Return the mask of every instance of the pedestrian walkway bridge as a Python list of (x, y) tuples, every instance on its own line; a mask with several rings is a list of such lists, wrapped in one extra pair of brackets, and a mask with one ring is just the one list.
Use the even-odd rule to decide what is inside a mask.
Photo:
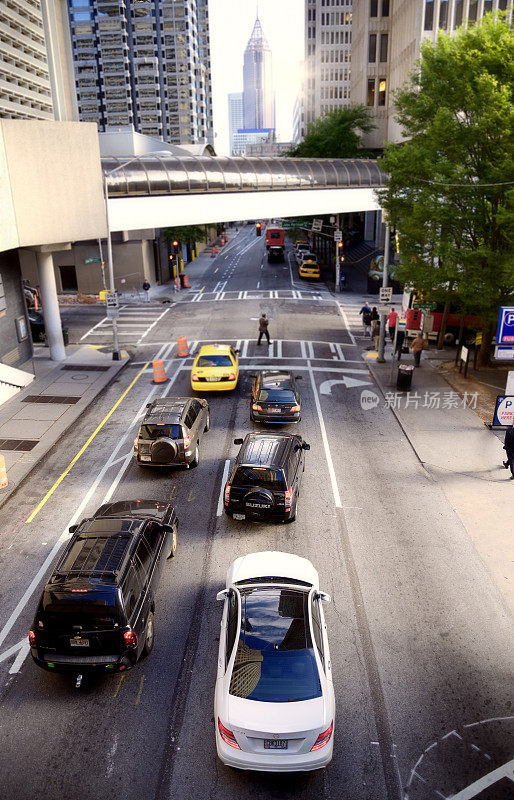
[(201, 156), (183, 157), (154, 154), (136, 157), (128, 161), (123, 158), (107, 158), (102, 160), (102, 167), (107, 177), (110, 230), (117, 231), (237, 220), (374, 210), (380, 208), (374, 191), (384, 185), (386, 176), (380, 169), (376, 161), (361, 159), (227, 158)]

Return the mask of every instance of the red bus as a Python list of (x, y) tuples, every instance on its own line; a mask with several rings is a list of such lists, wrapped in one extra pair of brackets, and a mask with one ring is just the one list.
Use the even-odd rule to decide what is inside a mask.
[(268, 261), (278, 260), (279, 261), (284, 261), (285, 239), (285, 233), (284, 229), (278, 226), (269, 225), (266, 229), (266, 247), (268, 254)]

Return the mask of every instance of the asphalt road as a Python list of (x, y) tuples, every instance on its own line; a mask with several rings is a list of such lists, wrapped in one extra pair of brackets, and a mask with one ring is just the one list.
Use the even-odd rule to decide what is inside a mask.
[[(256, 240), (250, 229), (243, 229), (218, 268), (210, 264), (190, 297), (209, 293), (219, 298), (175, 303), (133, 350), (135, 358), (2, 509), (0, 529), (0, 780), (2, 797), (119, 800), (302, 798), (340, 800), (428, 800), (454, 797), (505, 800), (514, 796), (505, 766), (512, 758), (512, 621), (457, 515), (422, 467), (394, 417), (381, 401), (372, 409), (361, 408), (361, 391), (377, 391), (363, 361), (358, 319), (359, 297), (344, 298), (343, 313), (325, 288), (302, 285), (288, 264), (266, 265), (263, 238)], [(337, 702), (334, 759), (325, 772), (279, 776), (232, 771), (217, 761), (214, 739), (213, 700), (221, 607), (215, 600), (230, 562), (241, 554), (275, 548), (311, 558), (334, 602), (326, 607)], [(172, 500), (180, 518), (179, 554), (168, 564), (158, 594), (155, 647), (149, 658), (125, 675), (85, 682), (79, 691), (69, 679), (48, 674), (36, 668), (18, 645), (25, 642), (39, 594), (50, 569), (41, 567), (68, 526), (94, 510), (109, 497)], [(248, 414), (249, 373), (257, 364), (287, 365), (302, 375), (303, 417), (298, 430), (310, 444), (297, 519), (292, 525), (246, 525), (217, 514), (224, 464), (238, 452), (232, 440), (252, 429)], [(148, 399), (162, 393), (189, 395), (189, 360), (175, 359), (177, 335), (185, 335), (191, 344), (222, 339), (240, 343), (242, 375), (235, 393), (210, 398), (212, 426), (202, 445), (200, 466), (194, 470), (156, 471), (137, 468), (130, 456), (138, 418)], [(151, 385), (151, 370), (145, 371), (98, 435), (30, 524), (26, 519), (147, 360), (162, 355), (170, 382), (162, 389)], [(255, 346), (256, 320), (263, 309), (269, 314), (272, 348)], [(68, 311), (71, 330), (84, 330), (81, 309)], [(260, 290), (279, 294), (251, 299)]]

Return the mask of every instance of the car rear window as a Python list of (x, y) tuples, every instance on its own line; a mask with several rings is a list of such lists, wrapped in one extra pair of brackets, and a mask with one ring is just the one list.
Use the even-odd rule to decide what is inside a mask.
[(76, 626), (80, 626), (85, 631), (112, 630), (119, 627), (119, 616), (115, 594), (111, 592), (107, 593), (95, 592), (90, 593), (58, 591), (52, 590), (44, 593), (42, 612), (40, 616), (45, 628), (57, 631), (70, 631)]
[(285, 482), (283, 471), (266, 467), (260, 467), (240, 466), (236, 471), (231, 484), (235, 487), (261, 487), (278, 491), (283, 491), (287, 488)]
[(309, 260), (317, 261), (316, 260), (316, 255), (307, 252), (302, 254), (302, 257), (304, 261), (308, 259)]
[(214, 355), (203, 356), (199, 358), (196, 366), (205, 368), (214, 367), (227, 367), (232, 366), (232, 361), (228, 355), (218, 355), (214, 354)]
[(141, 438), (146, 439), (155, 439), (163, 437), (174, 439), (181, 439), (182, 435), (181, 426), (177, 424), (168, 425), (164, 424), (146, 424), (141, 426), (140, 433)]
[(230, 695), (262, 702), (289, 702), (309, 700), (321, 696), (321, 685), (308, 622), (308, 592), (285, 589), (258, 588), (243, 591), (241, 595), (241, 620), (239, 638), (229, 689)]
[(291, 390), (281, 389), (262, 389), (259, 393), (259, 401), (264, 402), (284, 402), (282, 403), (296, 402), (294, 394)]
[(282, 235), (282, 233), (278, 231), (271, 231), (270, 234), (270, 238), (273, 239), (280, 239)]

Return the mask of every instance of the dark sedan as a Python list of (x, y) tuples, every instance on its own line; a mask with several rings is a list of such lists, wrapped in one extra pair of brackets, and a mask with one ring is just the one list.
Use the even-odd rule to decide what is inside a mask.
[[(37, 311), (33, 309), (28, 309), (28, 315), (32, 339), (34, 343), (41, 342), (46, 342), (46, 331), (44, 317), (41, 311)], [(69, 340), (68, 333), (68, 329), (62, 326), (64, 344), (67, 345)]]
[(283, 424), (298, 423), (301, 418), (301, 397), (296, 382), (302, 376), (294, 376), (292, 372), (284, 370), (263, 370), (253, 376), (250, 412), (251, 421), (266, 423)]

